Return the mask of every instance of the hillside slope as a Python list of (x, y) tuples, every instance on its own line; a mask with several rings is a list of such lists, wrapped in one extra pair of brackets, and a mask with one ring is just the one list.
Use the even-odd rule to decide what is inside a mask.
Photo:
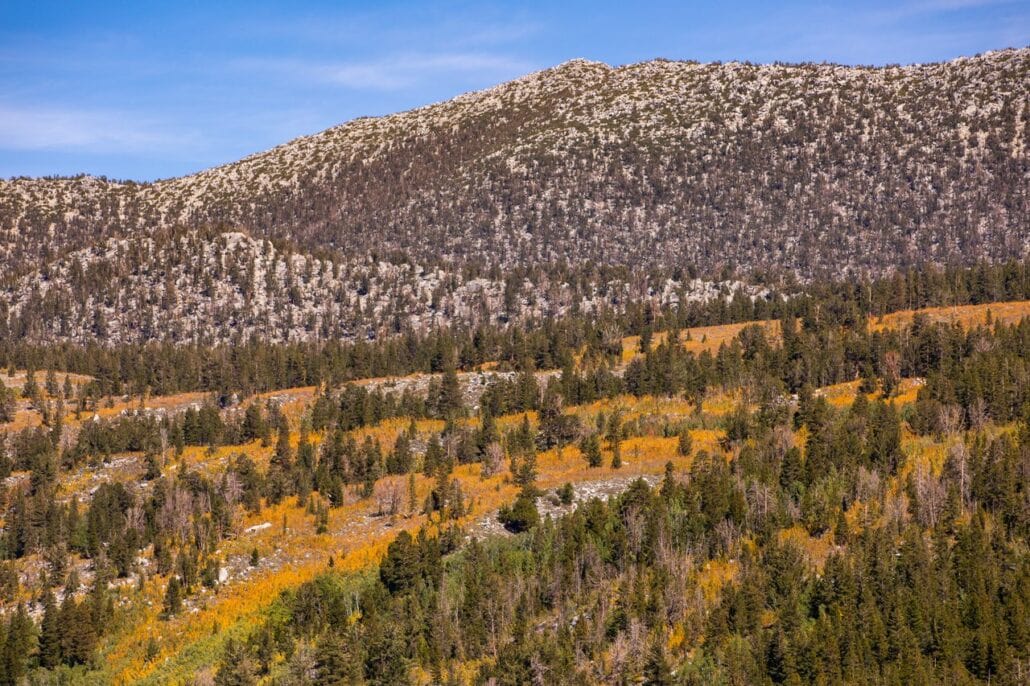
[(619, 67), (577, 60), (491, 89), (389, 117), (359, 119), (220, 168), (154, 184), (112, 183), (92, 178), (7, 181), (0, 188), (4, 250), (9, 259), (50, 253), (123, 230), (225, 222), (264, 236), (288, 238), (305, 248), (330, 247), (351, 255), (375, 249), (460, 259), (489, 254), (502, 263), (604, 256), (618, 262), (727, 261), (753, 267), (782, 266), (809, 273), (838, 264), (879, 270), (906, 260), (1015, 254), (1026, 249), (1027, 189), (1026, 104), (1030, 91), (1030, 51), (1024, 48), (932, 65), (880, 69), (821, 65), (704, 64), (658, 61)]
[(656, 288), (640, 293), (627, 280), (613, 277), (602, 282), (550, 279), (540, 273), (532, 280), (516, 275), (475, 275), (407, 262), (361, 259), (344, 262), (278, 248), (244, 233), (183, 230), (152, 236), (142, 233), (131, 238), (110, 238), (93, 247), (74, 251), (0, 291), (0, 339), (81, 343), (138, 343), (155, 340), (182, 343), (218, 344), (256, 340), (278, 343), (333, 339), (362, 340), (408, 331), (422, 332), (443, 326), (504, 325), (512, 321), (524, 324), (576, 313), (598, 315), (620, 311), (627, 302), (648, 298), (658, 305), (733, 296), (765, 297), (767, 290), (732, 281), (666, 280)]
[[(1030, 72), (1030, 50), (1020, 48), (937, 64), (881, 68), (816, 65), (701, 64), (660, 60), (620, 67), (578, 60), (446, 102), (386, 117), (359, 119), (222, 167), (149, 185), (90, 178), (0, 180), (0, 261), (8, 284), (64, 256), (114, 238), (138, 239), (175, 228), (222, 227), (350, 266), (366, 262), (413, 263), (474, 279), (527, 268), (565, 282), (603, 283), (610, 267), (649, 277), (719, 277), (728, 266), (743, 274), (795, 273), (803, 278), (854, 273), (879, 275), (920, 262), (957, 263), (1025, 257), (1030, 249), (1030, 160), (1026, 148)], [(7, 305), (25, 297), (22, 280)], [(571, 278), (562, 266), (570, 263), (583, 273)]]

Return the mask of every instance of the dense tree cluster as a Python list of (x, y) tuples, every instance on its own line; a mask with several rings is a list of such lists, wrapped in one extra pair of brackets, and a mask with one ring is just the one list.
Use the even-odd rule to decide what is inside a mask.
[[(751, 399), (724, 418), (725, 444), (733, 459), (699, 450), (684, 475), (669, 468), (659, 489), (639, 482), (611, 502), (587, 501), (559, 520), (541, 520), (533, 502), (533, 461), (513, 458), (513, 477), (524, 490), (499, 516), (507, 529), (525, 536), (453, 547), (453, 536), (402, 536), (391, 546), (378, 578), (364, 580), (328, 575), (281, 600), (282, 610), (239, 651), (255, 657), (266, 650), (262, 671), (283, 675), (267, 657), (268, 635), (290, 671), (305, 659), (316, 679), (372, 683), (408, 683), (416, 667), (439, 683), (462, 683), (460, 665), (478, 665), (474, 683), (775, 683), (1022, 683), (1028, 666), (1030, 573), (1024, 550), (1030, 519), (1026, 506), (1030, 451), (1030, 401), (1025, 366), (1030, 323), (963, 328), (920, 320), (902, 331), (871, 332), (844, 310), (815, 307), (782, 321), (783, 345), (773, 345), (759, 328), (748, 329), (716, 355), (692, 355), (666, 343), (655, 347), (612, 382), (612, 392), (696, 395), (710, 385), (745, 386)], [(568, 434), (558, 389), (582, 387), (568, 370), (540, 398), (540, 431), (528, 440), (509, 434), (506, 444), (548, 447), (578, 440), (589, 462), (604, 440), (615, 450), (629, 429), (616, 415), (604, 417), (595, 433), (580, 426)], [(903, 472), (902, 436), (906, 426), (950, 439), (945, 460), (938, 472), (913, 457)], [(812, 388), (850, 379), (863, 379), (853, 403), (838, 410)], [(916, 403), (901, 413), (890, 400), (900, 376), (927, 376)], [(731, 565), (737, 572), (710, 598), (700, 590), (713, 567)], [(829, 547), (820, 560), (797, 537)], [(312, 623), (309, 607), (340, 607)], [(678, 450), (693, 451), (688, 433)], [(297, 647), (314, 644), (314, 655)]]
[[(391, 337), (353, 342), (327, 341), (281, 344), (253, 341), (227, 346), (163, 343), (131, 345), (34, 344), (18, 337), (0, 335), (0, 367), (34, 370), (60, 370), (91, 376), (97, 380), (78, 387), (78, 394), (88, 403), (108, 395), (205, 391), (218, 393), (223, 403), (233, 395), (323, 383), (335, 386), (354, 379), (473, 369), (487, 362), (499, 362), (503, 369), (528, 370), (569, 369), (574, 359), (595, 363), (590, 374), (561, 388), (567, 402), (575, 404), (614, 393), (613, 381), (603, 368), (619, 358), (622, 336), (663, 329), (673, 331), (695, 326), (769, 319), (797, 319), (803, 327), (822, 324), (855, 327), (865, 318), (903, 309), (1030, 299), (1030, 262), (980, 265), (970, 268), (913, 270), (875, 281), (813, 283), (788, 297), (754, 298), (739, 296), (705, 302), (686, 302), (661, 308), (648, 301), (629, 303), (621, 310), (588, 317), (575, 314), (510, 328), (488, 326), (442, 329), (426, 333), (407, 332)], [(491, 399), (495, 412), (528, 407), (526, 387), (503, 391), (504, 398)], [(5, 405), (0, 397), (0, 417)]]
[[(82, 421), (75, 433), (63, 429), (64, 408), (93, 412), (106, 392), (137, 385), (127, 349), (59, 349), (98, 374), (92, 383), (61, 382), (51, 350), (9, 347), (7, 353), (33, 355), (21, 395), (5, 390), (8, 405), (32, 404), (44, 425), (0, 433), (4, 533), (0, 538), (0, 594), (10, 610), (0, 628), (0, 684), (36, 668), (89, 665), (110, 613), (109, 581), (157, 574), (167, 578), (162, 615), (173, 618), (189, 607), (196, 589), (219, 584), (219, 542), (236, 532), (242, 515), (294, 497), (325, 534), (329, 509), (363, 497), (382, 515), (426, 514), (433, 528), (394, 542), (375, 580), (329, 574), (282, 600), (284, 612), (248, 641), (230, 643), (219, 678), (233, 684), (290, 667), (351, 682), (403, 683), (417, 666), (444, 683), (463, 665), (476, 664), (478, 682), (520, 683), (550, 676), (563, 683), (645, 680), (689, 683), (814, 681), (822, 673), (835, 683), (1019, 682), (1027, 663), (1027, 478), (1030, 449), (1030, 320), (962, 328), (916, 317), (907, 328), (872, 330), (867, 316), (898, 302), (978, 301), (992, 294), (1026, 296), (1027, 273), (1021, 264), (895, 277), (863, 288), (818, 291), (776, 304), (779, 332), (753, 325), (716, 351), (697, 354), (672, 343), (689, 324), (750, 318), (770, 303), (706, 304), (665, 312), (641, 308), (622, 323), (643, 335), (642, 354), (618, 370), (621, 349), (577, 318), (529, 332), (442, 333), (349, 346), (251, 347), (272, 370), (255, 367), (232, 349), (210, 348), (202, 367), (220, 370), (200, 382), (174, 366), (194, 353), (155, 346), (136, 351), (165, 352), (169, 384), (212, 384), (210, 398), (175, 414), (136, 412)], [(617, 500), (584, 502), (559, 522), (540, 516), (536, 451), (578, 445), (588, 468), (621, 466), (623, 441), (637, 434), (675, 438), (676, 450), (693, 458), (689, 474), (670, 473), (655, 492), (640, 482)], [(506, 460), (520, 495), (498, 517), (516, 539), (467, 544), (453, 525), (473, 508), (452, 470), (476, 462), (486, 478), (498, 473)], [(302, 417), (290, 422), (274, 400), (240, 397), (218, 378), (245, 365), (254, 371), (244, 386), (248, 391), (274, 384), (280, 373), (322, 382)], [(625, 417), (615, 408), (584, 422), (566, 408), (624, 394), (686, 398), (698, 411), (696, 418)], [(124, 452), (140, 454), (141, 484), (101, 483), (86, 502), (58, 491), (60, 470), (99, 465)], [(738, 389), (741, 403), (721, 420), (723, 455), (697, 449), (687, 429), (701, 423), (700, 402), (713, 389)], [(258, 441), (272, 453), (266, 469), (238, 451), (211, 474), (168, 468), (186, 446), (236, 446)], [(411, 369), (436, 372), (419, 390), (345, 383), (368, 369)], [(914, 434), (948, 442), (943, 464), (936, 470), (905, 457), (901, 438)], [(456, 371), (486, 362), (492, 353), (512, 372), (493, 376), (477, 399), (468, 397)], [(813, 388), (859, 379), (861, 392), (848, 407), (835, 408)], [(391, 445), (354, 432), (401, 416), (412, 420)], [(712, 595), (699, 591), (709, 567), (731, 564), (736, 575)], [(925, 377), (915, 402), (900, 410), (892, 400), (903, 378)], [(795, 542), (799, 535), (834, 545), (818, 566)], [(39, 579), (19, 579), (12, 562), (35, 555), (43, 562)], [(402, 485), (417, 472), (433, 479), (428, 497)], [(416, 418), (442, 419), (443, 430), (419, 431)], [(77, 560), (89, 563), (89, 584), (79, 584)], [(653, 345), (647, 333), (667, 327), (668, 337)], [(138, 557), (153, 554), (153, 566), (141, 566)]]
[[(755, 416), (752, 437), (734, 463), (701, 452), (687, 475), (669, 471), (655, 491), (639, 480), (617, 499), (588, 501), (560, 520), (531, 521), (526, 537), (469, 543), (453, 554), (455, 537), (401, 534), (389, 549), (377, 578), (357, 581), (329, 574), (282, 598), (282, 609), (251, 639), (249, 651), (258, 658), (269, 636), (286, 661), (310, 659), (316, 682), (410, 683), (416, 665), (440, 683), (455, 683), (458, 663), (481, 664), (475, 683), (523, 684), (542, 679), (562, 683), (943, 683), (1020, 683), (1026, 668), (1030, 570), (1022, 547), (1030, 526), (1019, 476), (1026, 465), (1030, 425), (1024, 420), (1016, 436), (971, 435), (964, 468), (947, 467), (935, 497), (915, 474), (909, 478), (910, 499), (885, 486), (896, 467), (900, 419), (884, 404), (869, 404), (861, 395), (851, 407), (838, 412), (818, 403), (769, 426)], [(815, 536), (833, 530), (836, 543), (820, 570), (782, 531), (799, 526)], [(711, 603), (694, 589), (707, 568), (729, 558), (739, 560), (739, 571)], [(811, 430), (806, 459), (782, 443), (783, 429), (796, 420)], [(858, 527), (844, 521), (854, 502), (867, 509)], [(299, 641), (316, 643), (315, 656), (297, 652)], [(823, 458), (814, 457), (825, 439), (834, 443)], [(670, 630), (681, 637), (670, 649)], [(681, 646), (701, 646), (688, 654)]]

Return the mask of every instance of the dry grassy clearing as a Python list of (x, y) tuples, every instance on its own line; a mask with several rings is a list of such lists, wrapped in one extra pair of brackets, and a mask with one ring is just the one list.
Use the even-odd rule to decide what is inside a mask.
[[(910, 326), (917, 315), (924, 316), (931, 322), (956, 323), (968, 327), (973, 327), (993, 323), (1015, 323), (1030, 315), (1030, 301), (1015, 301), (947, 307), (937, 307), (899, 311), (879, 317), (870, 317), (869, 326), (872, 331), (893, 330)], [(716, 352), (721, 345), (731, 343), (743, 329), (753, 325), (761, 327), (772, 340), (778, 340), (780, 323), (775, 320), (758, 320), (747, 322), (693, 328), (680, 331), (680, 340), (685, 348), (695, 353)], [(622, 339), (622, 362), (627, 363), (641, 355), (640, 346), (640, 336), (630, 336)], [(656, 332), (652, 338), (652, 348), (667, 341), (668, 332)]]
[[(764, 329), (768, 335), (774, 339), (779, 337), (779, 322), (773, 319), (684, 329), (680, 333), (679, 339), (684, 348), (696, 354), (704, 352), (716, 353), (719, 347), (734, 340), (742, 330), (749, 326), (756, 325)], [(631, 336), (622, 338), (622, 362), (626, 363), (641, 355), (640, 344), (640, 336)], [(665, 342), (668, 337), (668, 332), (656, 332), (652, 338), (652, 348)]]
[[(857, 393), (861, 382), (857, 380), (833, 385), (817, 389), (815, 394), (824, 397), (831, 406), (838, 407), (849, 406)], [(891, 399), (895, 404), (902, 405), (914, 402), (919, 389), (925, 382), (921, 379), (911, 379), (907, 378), (901, 380), (895, 393)], [(869, 393), (866, 398), (871, 399), (878, 397), (878, 393)]]
[(1030, 301), (1017, 301), (1013, 302), (998, 302), (989, 304), (926, 308), (917, 310), (903, 310), (870, 320), (871, 330), (896, 329), (909, 326), (917, 315), (925, 316), (932, 322), (957, 323), (969, 328), (985, 324), (989, 322), (1014, 323), (1030, 315)]

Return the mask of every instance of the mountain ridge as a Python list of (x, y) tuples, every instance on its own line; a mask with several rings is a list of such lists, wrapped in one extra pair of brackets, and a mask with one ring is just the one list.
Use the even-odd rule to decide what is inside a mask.
[(84, 180), (120, 187), (142, 187), (162, 185), (207, 174), (263, 158), (281, 149), (340, 130), (359, 122), (384, 120), (427, 111), (448, 104), (472, 99), (525, 82), (537, 80), (546, 75), (559, 74), (584, 67), (601, 70), (604, 74), (615, 74), (663, 64), (701, 67), (718, 66), (774, 69), (779, 68), (816, 68), (852, 71), (916, 70), (943, 65), (958, 65), (985, 60), (1025, 55), (1030, 48), (1004, 48), (936, 62), (882, 65), (853, 65), (831, 62), (786, 62), (756, 63), (738, 60), (703, 62), (665, 58), (658, 58), (618, 65), (577, 57), (492, 86), (459, 94), (451, 98), (384, 115), (362, 115), (318, 131), (297, 136), (267, 149), (248, 154), (238, 159), (204, 168), (179, 176), (166, 177), (147, 181), (135, 179), (118, 179), (88, 172), (69, 175), (38, 176), (16, 175), (0, 179), (0, 184), (15, 184), (19, 182), (63, 182)]
[(618, 72), (656, 63), (669, 63), (683, 65), (716, 65), (772, 67), (803, 67), (808, 66), (838, 68), (851, 70), (912, 69), (945, 64), (957, 64), (1025, 51), (1028, 48), (1003, 48), (987, 51), (969, 56), (960, 56), (943, 61), (884, 65), (852, 64), (833, 62), (783, 62), (757, 63), (737, 60), (702, 62), (690, 59), (657, 58), (617, 65), (587, 58), (575, 57), (506, 82), (459, 94), (451, 98), (433, 102), (384, 115), (361, 115), (318, 131), (299, 135), (265, 150), (260, 150), (230, 161), (203, 168), (182, 175), (146, 180), (113, 177), (85, 171), (67, 175), (14, 175), (0, 179), (0, 183), (24, 181), (72, 181), (83, 179), (119, 186), (151, 186), (191, 177), (229, 167), (263, 156), (277, 149), (339, 129), (358, 121), (382, 119), (426, 110), (451, 101), (475, 96), (506, 87), (513, 83), (548, 73), (560, 73), (563, 69), (582, 66), (589, 67), (599, 67), (608, 72)]
[(927, 65), (864, 67), (824, 64), (701, 63), (655, 60), (617, 67), (577, 59), (486, 89), (392, 115), (354, 120), (196, 174), (151, 183), (111, 182), (95, 177), (0, 180), (0, 249), (8, 310), (24, 295), (12, 292), (19, 280), (66, 256), (110, 239), (214, 227), (349, 265), (382, 259), (473, 275), (527, 271), (556, 276), (572, 264), (585, 271), (616, 267), (645, 283), (684, 274), (721, 282), (729, 274), (775, 281), (845, 275), (879, 276), (918, 264), (966, 264), (976, 260), (1023, 259), (1030, 251), (1026, 103), (1030, 98), (1030, 49), (1021, 47)]

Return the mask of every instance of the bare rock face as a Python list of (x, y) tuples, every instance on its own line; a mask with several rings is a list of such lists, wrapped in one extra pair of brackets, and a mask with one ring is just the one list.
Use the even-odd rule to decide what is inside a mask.
[(909, 265), (1023, 258), (1030, 250), (1030, 159), (1026, 147), (1030, 78), (1030, 49), (1000, 51), (938, 64), (875, 68), (816, 65), (703, 64), (660, 60), (619, 67), (577, 60), (480, 92), (392, 116), (359, 119), (228, 165), (185, 177), (145, 184), (84, 177), (0, 180), (0, 327), (43, 340), (83, 340), (105, 332), (125, 340), (259, 335), (284, 340), (388, 333), (401, 327), (529, 318), (642, 300), (714, 297), (729, 267), (742, 275), (818, 277), (854, 274), (882, 275)]

